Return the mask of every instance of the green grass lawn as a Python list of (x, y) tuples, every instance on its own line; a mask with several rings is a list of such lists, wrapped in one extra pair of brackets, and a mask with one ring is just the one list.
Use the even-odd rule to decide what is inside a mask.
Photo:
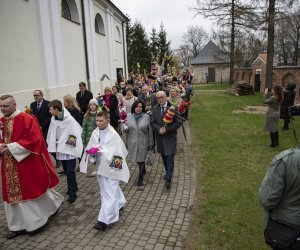
[(193, 90), (220, 90), (224, 90), (222, 89), (226, 90), (231, 87), (231, 84), (225, 83), (217, 83), (213, 84), (193, 84)]
[[(266, 146), (270, 143), (269, 134), (263, 130), (264, 114), (233, 113), (232, 111), (241, 109), (248, 105), (262, 105), (262, 98), (260, 94), (249, 96), (235, 97), (219, 91), (204, 92), (198, 91), (193, 96), (189, 119), (193, 136), (192, 145), (197, 166), (197, 200), (194, 208), (188, 243), (188, 249), (268, 249), (264, 243), (263, 232), (263, 221), (262, 212), (258, 200), (258, 190), (267, 168), (273, 157), (279, 152), (295, 145), (295, 140), (291, 130), (284, 132), (280, 129), (279, 145), (276, 149)], [(214, 85), (220, 86), (221, 90), (224, 85)]]

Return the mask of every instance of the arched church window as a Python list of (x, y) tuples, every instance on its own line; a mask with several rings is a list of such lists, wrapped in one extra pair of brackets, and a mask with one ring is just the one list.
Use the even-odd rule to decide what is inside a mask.
[(103, 20), (100, 14), (98, 12), (95, 17), (95, 32), (102, 35), (105, 35), (105, 31), (104, 24)]
[(78, 9), (76, 4), (75, 0), (62, 0), (61, 3), (61, 13), (62, 17), (66, 18), (66, 19), (76, 23), (80, 24)]
[(120, 30), (118, 26), (116, 26), (116, 40), (115, 38), (116, 42), (120, 42), (121, 44), (121, 35)]

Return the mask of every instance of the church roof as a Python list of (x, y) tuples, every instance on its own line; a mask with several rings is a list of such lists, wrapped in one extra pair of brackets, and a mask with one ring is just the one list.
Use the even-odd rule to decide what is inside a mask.
[(229, 55), (227, 54), (218, 47), (215, 43), (210, 40), (205, 46), (194, 59), (191, 60), (191, 64), (193, 65), (202, 64), (220, 64), (229, 63), (230, 61)]

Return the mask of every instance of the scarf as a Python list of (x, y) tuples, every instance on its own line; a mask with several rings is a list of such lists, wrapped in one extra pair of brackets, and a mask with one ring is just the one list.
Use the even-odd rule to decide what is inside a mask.
[(143, 114), (142, 112), (138, 114), (134, 113), (134, 117), (137, 124), (138, 124), (138, 123), (141, 118)]
[(106, 105), (107, 108), (110, 109), (110, 96), (111, 98), (112, 94), (107, 94), (109, 95), (104, 95), (104, 98)]

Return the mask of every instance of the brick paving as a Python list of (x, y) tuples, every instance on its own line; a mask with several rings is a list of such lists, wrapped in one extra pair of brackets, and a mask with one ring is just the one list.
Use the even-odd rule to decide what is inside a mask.
[[(170, 190), (165, 188), (163, 179), (164, 171), (163, 163), (159, 154), (155, 154), (155, 165), (146, 167), (147, 171), (143, 185), (140, 189), (136, 185), (138, 170), (137, 165), (128, 161), (131, 175), (128, 185), (121, 182), (121, 187), (127, 200), (127, 204), (121, 213), (119, 222), (109, 226), (105, 232), (100, 232), (92, 228), (96, 224), (100, 205), (99, 189), (96, 178), (89, 178), (87, 174), (77, 173), (77, 179), (79, 188), (78, 199), (72, 205), (65, 201), (59, 212), (39, 234), (19, 236), (10, 240), (6, 240), (7, 230), (6, 218), (3, 205), (0, 206), (0, 249), (41, 249), (48, 250), (53, 249), (57, 250), (64, 249), (80, 250), (99, 249), (132, 249), (136, 250), (143, 249), (166, 249), (184, 249), (186, 236), (190, 218), (190, 211), (194, 201), (195, 173), (193, 156), (189, 146), (190, 136), (188, 122), (186, 122), (187, 141), (183, 138), (182, 128), (179, 129), (177, 153), (175, 157), (175, 166), (173, 178)], [(56, 188), (59, 193), (66, 195), (66, 176), (60, 176), (60, 185)], [(89, 173), (94, 169), (90, 168)]]

